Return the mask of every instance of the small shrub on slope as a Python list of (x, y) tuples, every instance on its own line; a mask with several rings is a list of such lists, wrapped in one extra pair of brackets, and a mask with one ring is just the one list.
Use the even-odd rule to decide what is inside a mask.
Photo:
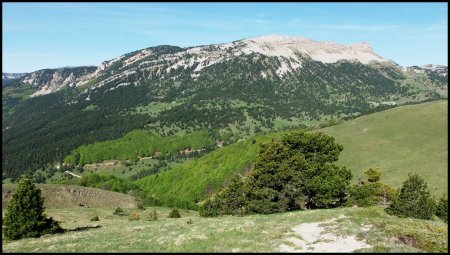
[(350, 198), (348, 201), (348, 205), (356, 205), (364, 207), (369, 206), (380, 204), (385, 206), (395, 198), (396, 194), (396, 190), (386, 184), (379, 182), (381, 175), (381, 171), (371, 168), (365, 172), (368, 181), (366, 182), (361, 181), (358, 185), (353, 185), (350, 191)]
[(135, 221), (140, 220), (140, 215), (138, 211), (133, 211), (129, 216), (129, 221)]
[(117, 207), (113, 213), (113, 215), (125, 216), (126, 214), (122, 208), (118, 207), (118, 209)]
[(177, 208), (173, 208), (175, 209), (171, 209), (173, 210), (170, 212), (168, 217), (171, 218), (181, 218), (181, 216), (178, 209)]
[(410, 174), (407, 179), (403, 184), (398, 196), (389, 207), (385, 209), (388, 214), (395, 215), (401, 217), (411, 217), (429, 220), (432, 216), (435, 211), (436, 206), (434, 201), (431, 196), (426, 183), (418, 174)]
[(154, 211), (149, 212), (145, 218), (146, 221), (153, 221), (157, 220), (157, 214), (156, 210), (152, 210)]

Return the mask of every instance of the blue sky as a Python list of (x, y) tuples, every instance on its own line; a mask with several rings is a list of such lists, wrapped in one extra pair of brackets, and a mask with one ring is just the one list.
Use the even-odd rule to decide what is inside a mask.
[(448, 3), (255, 3), (2, 3), (3, 16), (2, 25), (2, 58), (3, 72), (28, 72), (46, 68), (53, 68), (65, 66), (98, 65), (102, 62), (132, 51), (157, 45), (166, 44), (184, 47), (228, 42), (240, 39), (268, 34), (282, 34), (294, 36), (300, 36), (319, 41), (331, 41), (343, 44), (350, 44), (363, 41), (369, 42), (376, 53), (387, 59), (391, 59), (404, 66), (422, 65), (430, 63), (448, 65)]

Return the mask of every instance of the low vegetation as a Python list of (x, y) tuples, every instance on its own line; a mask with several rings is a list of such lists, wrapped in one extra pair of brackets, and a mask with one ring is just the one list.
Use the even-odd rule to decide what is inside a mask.
[(126, 216), (126, 214), (122, 208), (118, 207), (113, 213), (113, 215)]
[(179, 210), (177, 208), (173, 208), (170, 212), (168, 216), (170, 218), (181, 218), (181, 216)]
[(358, 179), (358, 184), (353, 185), (350, 190), (350, 197), (347, 203), (348, 205), (367, 206), (378, 205), (382, 205), (386, 207), (392, 200), (396, 198), (397, 194), (397, 190), (386, 184), (380, 182), (382, 172), (378, 169), (369, 168), (365, 173), (367, 177), (367, 182), (362, 178)]
[[(36, 239), (30, 238), (14, 241), (2, 239), (2, 252), (204, 252), (280, 252), (280, 245), (293, 245), (288, 239), (296, 236), (292, 228), (300, 224), (325, 221), (345, 214), (345, 217), (326, 227), (325, 233), (332, 233), (345, 237), (355, 235), (359, 238), (373, 247), (355, 251), (368, 252), (448, 252), (448, 225), (439, 219), (426, 220), (407, 218), (399, 218), (385, 213), (382, 207), (372, 206), (373, 207), (355, 208), (346, 207), (342, 208), (309, 210), (272, 214), (257, 214), (242, 216), (234, 216), (228, 215), (211, 218), (199, 217), (197, 211), (190, 211), (184, 214), (182, 218), (167, 218), (171, 208), (151, 207), (146, 210), (155, 210), (159, 216), (157, 221), (129, 221), (127, 217), (111, 215), (115, 208), (85, 208), (63, 209), (47, 209), (46, 214), (61, 222), (62, 227), (69, 230), (86, 228), (86, 231), (69, 231), (60, 235), (49, 235)], [(101, 227), (95, 229), (88, 218), (94, 214), (98, 215), (101, 219)], [(415, 245), (400, 242), (399, 238), (408, 236), (415, 240)], [(123, 209), (129, 214), (134, 209)], [(194, 224), (185, 224), (190, 218)], [(371, 226), (364, 230), (362, 226)]]
[(150, 210), (145, 218), (146, 221), (153, 221), (158, 219), (158, 218), (156, 210), (152, 210), (151, 212)]

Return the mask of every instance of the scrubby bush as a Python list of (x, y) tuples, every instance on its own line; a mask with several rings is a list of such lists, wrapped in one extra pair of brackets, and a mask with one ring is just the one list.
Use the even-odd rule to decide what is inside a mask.
[(143, 202), (139, 201), (138, 200), (137, 207), (139, 210), (145, 210), (145, 207)]
[(133, 211), (129, 216), (129, 221), (135, 221), (140, 220), (140, 215), (138, 211)]
[(173, 208), (175, 209), (172, 209), (168, 216), (170, 218), (180, 218), (181, 216), (178, 209), (177, 208)]
[(348, 202), (349, 205), (356, 205), (364, 207), (374, 205), (381, 204), (385, 206), (395, 198), (396, 194), (396, 190), (389, 186), (380, 182), (379, 181), (381, 177), (381, 170), (371, 168), (365, 172), (368, 181), (366, 182), (360, 181), (360, 183), (351, 187), (350, 192), (350, 198)]
[(113, 215), (125, 216), (126, 214), (122, 208), (118, 207), (118, 209), (117, 207), (113, 213)]
[(19, 183), (16, 191), (13, 195), (8, 205), (4, 221), (5, 228), (4, 233), (6, 237), (15, 240), (23, 238), (36, 237), (46, 234), (60, 233), (64, 231), (59, 225), (59, 223), (51, 218), (46, 218), (44, 211), (44, 201), (41, 195), (41, 190), (36, 187), (32, 181), (32, 176), (23, 176)]
[(373, 182), (371, 183), (378, 182), (380, 179), (381, 175), (381, 171), (378, 169), (369, 168), (365, 173), (367, 176), (368, 183), (369, 182)]
[(93, 216), (90, 220), (91, 221), (100, 221), (99, 217), (96, 215), (97, 216)]
[(154, 211), (149, 212), (145, 218), (146, 221), (152, 221), (157, 220), (157, 214), (156, 210), (152, 210)]
[(443, 195), (437, 204), (436, 212), (436, 216), (437, 216), (443, 220), (444, 222), (448, 223), (448, 197), (445, 195)]
[(407, 179), (403, 184), (398, 196), (389, 207), (384, 210), (389, 214), (394, 215), (401, 217), (411, 217), (430, 220), (435, 211), (436, 206), (434, 201), (431, 196), (426, 183), (418, 174), (410, 174)]

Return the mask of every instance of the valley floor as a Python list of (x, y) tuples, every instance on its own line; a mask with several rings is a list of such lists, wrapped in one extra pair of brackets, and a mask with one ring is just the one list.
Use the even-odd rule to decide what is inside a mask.
[[(345, 208), (322, 210), (300, 211), (267, 215), (233, 216), (224, 216), (213, 218), (201, 218), (196, 211), (180, 210), (181, 218), (176, 219), (168, 218), (170, 208), (153, 207), (139, 212), (141, 219), (137, 221), (129, 221), (127, 216), (113, 215), (114, 208), (47, 209), (47, 214), (60, 221), (63, 227), (72, 231), (63, 234), (42, 236), (41, 238), (12, 241), (2, 240), (2, 252), (325, 252), (448, 252), (448, 225), (438, 219), (429, 220), (403, 219), (387, 215), (381, 207), (359, 208)], [(157, 221), (144, 221), (145, 217), (154, 209), (158, 212)], [(89, 221), (94, 215), (98, 215), (100, 221), (94, 222)], [(127, 213), (133, 209), (125, 209)]]

